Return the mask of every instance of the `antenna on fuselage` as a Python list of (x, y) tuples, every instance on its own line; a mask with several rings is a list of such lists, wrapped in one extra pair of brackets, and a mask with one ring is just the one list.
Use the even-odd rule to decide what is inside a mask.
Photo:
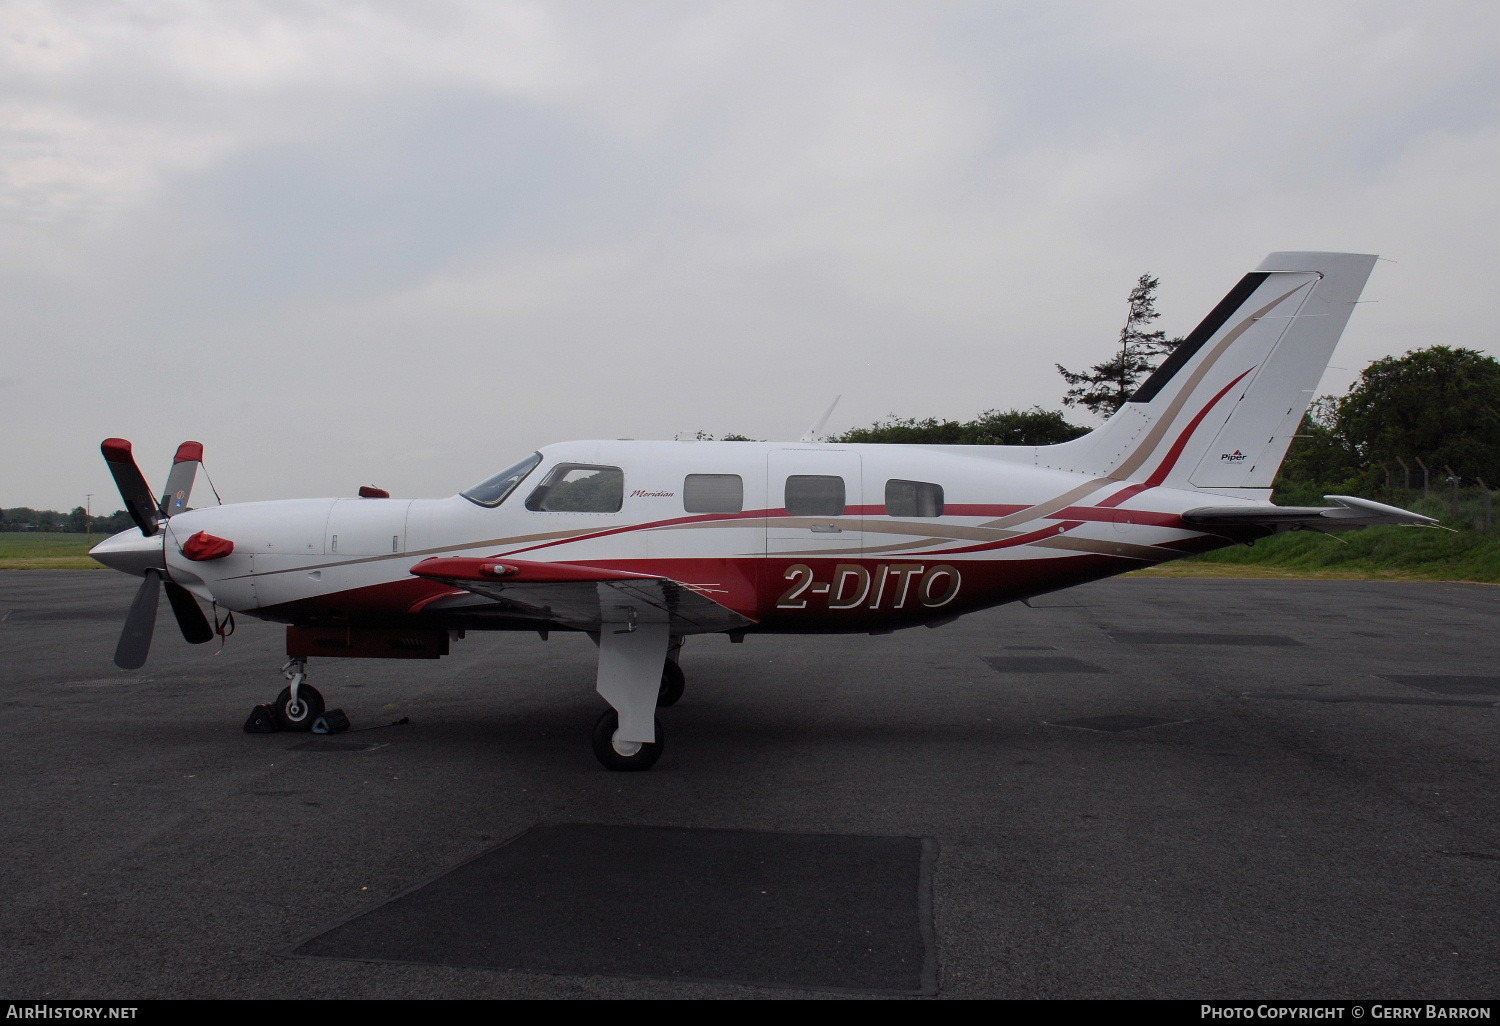
[(837, 395), (819, 419), (800, 437), (799, 442), (814, 442), (818, 440), (818, 436), (828, 421), (841, 398), (841, 395)]

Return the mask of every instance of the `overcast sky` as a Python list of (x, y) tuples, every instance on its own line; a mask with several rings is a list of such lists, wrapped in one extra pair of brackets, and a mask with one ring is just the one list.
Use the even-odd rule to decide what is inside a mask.
[(453, 494), (545, 443), (587, 437), (671, 438), (700, 431), (794, 441), (841, 392), (829, 432), (866, 425), (888, 414), (968, 419), (988, 408), (1060, 407), (1058, 362), (1078, 369), (1108, 357), (1138, 275), (1159, 276), (1160, 328), (1182, 335), (1268, 251), (1339, 249), (1384, 255), (1321, 390), (1341, 393), (1372, 359), (1438, 343), (1500, 353), (1495, 327), (1500, 208), (1500, 6), (1490, 2), (769, 2), (404, 2), (2, 0), (0, 4), (0, 423), (5, 431), (0, 506), (120, 508), (97, 445), (107, 435), (128, 437), (157, 488), (179, 440), (203, 440), (208, 470), (226, 501), (352, 493), (370, 483), (407, 497)]

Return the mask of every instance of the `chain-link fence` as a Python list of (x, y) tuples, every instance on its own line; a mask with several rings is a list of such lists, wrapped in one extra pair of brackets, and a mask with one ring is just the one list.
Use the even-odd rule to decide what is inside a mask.
[(1439, 517), (1447, 527), (1471, 529), (1489, 533), (1500, 531), (1500, 520), (1496, 516), (1495, 489), (1481, 477), (1462, 477), (1450, 467), (1415, 459), (1410, 462), (1398, 460), (1396, 466), (1382, 465), (1385, 476), (1385, 489), (1392, 502), (1431, 516)]

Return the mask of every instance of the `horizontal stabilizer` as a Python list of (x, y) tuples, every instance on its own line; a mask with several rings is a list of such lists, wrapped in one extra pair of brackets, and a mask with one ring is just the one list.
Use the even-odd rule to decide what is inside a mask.
[(1338, 504), (1331, 507), (1286, 507), (1241, 505), (1201, 507), (1182, 513), (1183, 521), (1194, 526), (1213, 527), (1259, 526), (1281, 531), (1298, 529), (1331, 532), (1386, 524), (1428, 526), (1438, 524), (1434, 518), (1370, 500), (1352, 496), (1328, 495), (1324, 498)]

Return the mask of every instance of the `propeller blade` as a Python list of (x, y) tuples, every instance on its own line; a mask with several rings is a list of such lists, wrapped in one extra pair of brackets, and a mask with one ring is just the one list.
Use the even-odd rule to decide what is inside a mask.
[(147, 570), (131, 606), (115, 652), (114, 661), (117, 666), (124, 669), (137, 669), (144, 665), (150, 648), (159, 601), (162, 579), (159, 573), (153, 570)]
[(130, 441), (119, 438), (108, 438), (101, 445), (101, 450), (124, 502), (127, 513), (145, 536), (153, 536), (159, 529), (156, 514), (159, 506), (134, 459)]
[(164, 581), (165, 589), (170, 604), (184, 638), (189, 644), (200, 644), (210, 641), (214, 635), (213, 629), (195, 597), (184, 587), (172, 581)]
[(160, 513), (167, 518), (185, 511), (198, 470), (202, 464), (203, 446), (200, 442), (188, 441), (179, 445), (159, 506)]

